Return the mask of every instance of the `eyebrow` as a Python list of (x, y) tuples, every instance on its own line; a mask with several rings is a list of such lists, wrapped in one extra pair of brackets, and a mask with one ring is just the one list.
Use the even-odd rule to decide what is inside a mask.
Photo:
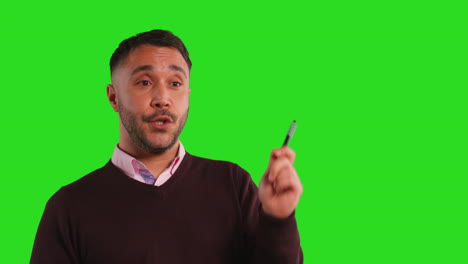
[[(138, 67), (131, 72), (131, 75), (133, 75), (139, 72), (144, 71), (148, 71), (153, 70), (154, 67), (151, 65), (143, 65)], [(186, 78), (187, 76), (187, 75), (183, 68), (179, 66), (175, 65), (169, 65), (169, 69), (179, 72), (181, 72)]]
[(170, 65), (169, 68), (176, 71), (181, 72), (186, 78), (187, 76), (187, 75), (183, 68), (179, 66), (175, 65)]
[(140, 66), (135, 69), (131, 72), (131, 75), (133, 75), (139, 72), (144, 71), (148, 71), (153, 69), (153, 66), (149, 65), (142, 65), (144, 66)]

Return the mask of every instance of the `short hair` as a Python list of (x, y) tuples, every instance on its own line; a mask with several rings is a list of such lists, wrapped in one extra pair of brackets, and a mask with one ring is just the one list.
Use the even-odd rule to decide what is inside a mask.
[(192, 64), (189, 55), (188, 51), (181, 39), (176, 36), (171, 32), (166, 30), (161, 30), (153, 30), (141, 33), (138, 34), (122, 41), (112, 55), (110, 61), (110, 66), (111, 74), (116, 67), (121, 63), (130, 52), (134, 50), (141, 45), (148, 44), (156, 46), (165, 47), (173, 47), (177, 49), (180, 53), (186, 62), (190, 71)]

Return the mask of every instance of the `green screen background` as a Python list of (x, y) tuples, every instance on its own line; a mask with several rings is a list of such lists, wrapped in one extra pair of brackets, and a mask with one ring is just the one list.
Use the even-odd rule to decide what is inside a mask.
[(156, 28), (169, 29), (185, 41), (194, 64), (191, 74), (191, 102), (189, 119), (181, 138), (190, 154), (236, 162), (250, 172), (257, 183), (266, 167), (270, 150), (280, 146), (292, 120), (297, 119), (297, 131), (290, 145), (297, 153), (296, 167), (305, 188), (296, 212), (306, 263), (468, 263), (467, 242), (466, 90), (467, 86), (466, 69), (466, 3), (447, 1), (322, 1), (265, 1), (205, 2), (189, 1), (131, 1), (21, 2), (17, 4), (5, 1), (0, 4), (1, 48), (0, 132), (2, 180), (1, 184), (0, 263), (28, 263), (36, 230), (46, 202), (59, 188), (104, 165), (109, 159), (118, 140), (118, 120), (107, 101), (105, 87), (109, 82), (108, 60), (120, 41), (137, 33)]

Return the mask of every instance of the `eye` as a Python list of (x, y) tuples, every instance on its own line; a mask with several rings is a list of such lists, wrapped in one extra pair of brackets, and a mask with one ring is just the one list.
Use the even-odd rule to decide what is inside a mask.
[(176, 82), (171, 82), (171, 86), (175, 87), (179, 87), (183, 84), (182, 83), (175, 81)]
[(143, 86), (147, 86), (151, 84), (150, 81), (146, 80), (142, 80), (136, 83)]

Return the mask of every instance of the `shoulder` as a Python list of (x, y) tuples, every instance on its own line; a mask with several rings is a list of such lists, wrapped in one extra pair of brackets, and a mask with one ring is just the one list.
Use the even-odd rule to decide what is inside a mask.
[(216, 182), (220, 181), (226, 183), (228, 182), (236, 187), (234, 188), (244, 188), (244, 186), (253, 184), (250, 174), (244, 169), (237, 164), (229, 161), (220, 160), (216, 160), (194, 156), (189, 154), (188, 157), (189, 158), (188, 163), (190, 163), (190, 169), (191, 173), (199, 174), (201, 177), (210, 179), (210, 181)]
[(241, 174), (248, 175), (248, 172), (246, 171), (237, 164), (229, 161), (219, 160), (210, 159), (192, 155), (187, 153), (187, 156), (190, 161), (191, 169), (200, 169), (208, 171), (219, 172), (221, 171), (225, 173)]
[(93, 200), (100, 200), (107, 194), (112, 193), (116, 186), (120, 185), (118, 179), (124, 177), (116, 177), (116, 174), (120, 173), (116, 167), (109, 161), (109, 162), (102, 167), (93, 171), (71, 183), (62, 187), (51, 196), (48, 201), (46, 206), (52, 208), (68, 208), (67, 211), (71, 210), (71, 208), (77, 208), (79, 204), (86, 205), (91, 204)]
[(118, 170), (112, 163), (111, 161), (108, 161), (104, 166), (91, 172), (75, 181), (65, 186), (64, 187), (64, 188), (69, 189), (73, 189), (89, 187), (95, 185), (100, 185), (105, 184), (108, 179), (109, 176), (115, 174)]
[(51, 198), (51, 200), (59, 198), (64, 199), (71, 196), (75, 196), (79, 194), (92, 192), (95, 190), (102, 190), (103, 187), (109, 186), (110, 178), (117, 173), (119, 173), (117, 168), (110, 161), (102, 167), (93, 171), (71, 183), (68, 184), (59, 189)]

